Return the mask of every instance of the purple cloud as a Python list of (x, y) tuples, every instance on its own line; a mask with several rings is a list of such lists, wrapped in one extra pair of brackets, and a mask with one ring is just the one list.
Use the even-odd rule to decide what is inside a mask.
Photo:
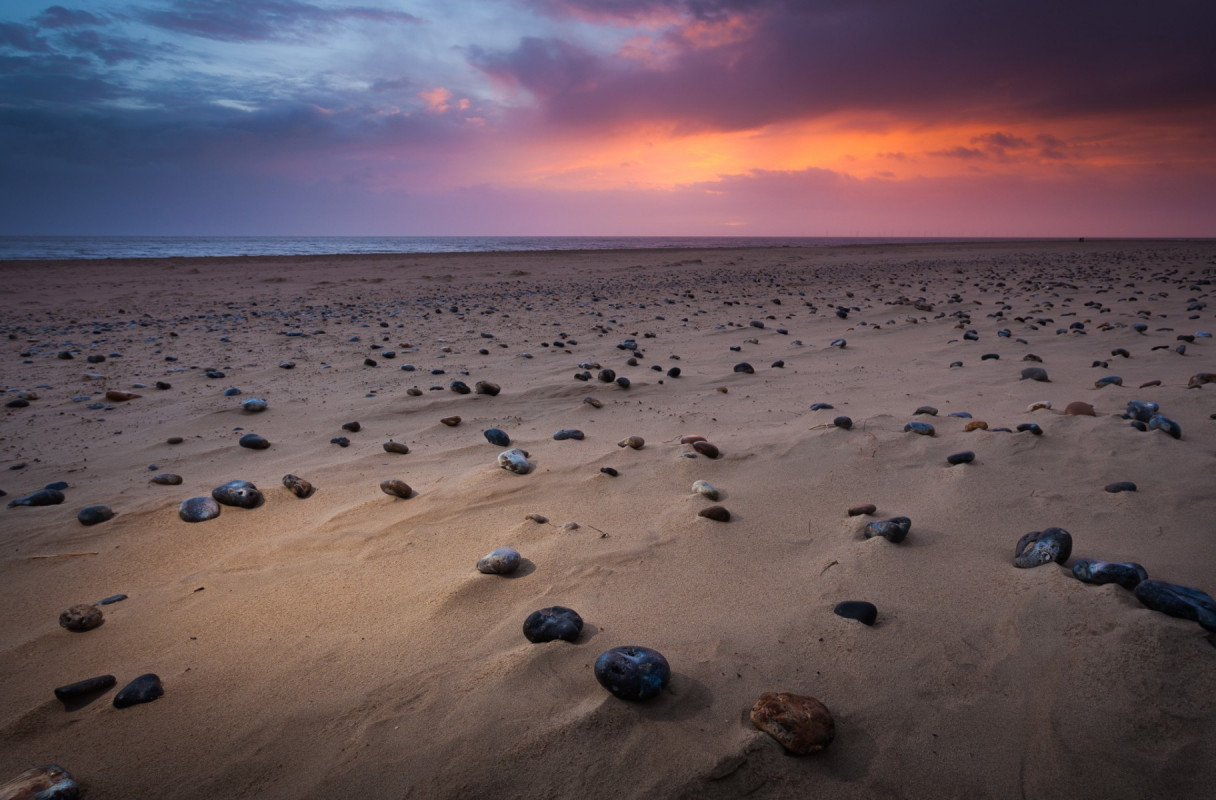
[(418, 23), (420, 19), (410, 13), (365, 7), (328, 8), (294, 0), (246, 0), (240, 3), (217, 3), (204, 0), (175, 0), (166, 11), (149, 10), (142, 13), (142, 19), (149, 24), (167, 31), (221, 41), (249, 42), (292, 38), (301, 30), (317, 30), (350, 19), (388, 23)]

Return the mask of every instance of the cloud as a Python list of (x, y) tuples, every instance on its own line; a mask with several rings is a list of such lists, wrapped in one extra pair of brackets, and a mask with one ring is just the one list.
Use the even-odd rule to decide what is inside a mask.
[(265, 41), (294, 38), (302, 32), (315, 32), (349, 19), (384, 23), (416, 23), (421, 20), (410, 13), (367, 7), (333, 8), (319, 6), (297, 0), (243, 0), (239, 3), (219, 3), (206, 0), (173, 0), (167, 10), (144, 10), (140, 16), (146, 23), (171, 32), (221, 41), (238, 42)]
[(53, 29), (69, 27), (91, 27), (109, 25), (111, 20), (83, 10), (71, 9), (56, 5), (49, 7), (39, 14), (35, 19), (36, 24), (42, 28)]

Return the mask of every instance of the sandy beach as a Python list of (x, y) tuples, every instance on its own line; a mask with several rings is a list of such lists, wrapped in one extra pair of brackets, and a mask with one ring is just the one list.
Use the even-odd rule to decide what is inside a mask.
[[(1198, 624), (1145, 607), (1130, 589), (1074, 578), (1076, 559), (1140, 563), (1152, 579), (1216, 592), (1216, 384), (1188, 386), (1196, 374), (1216, 372), (1215, 242), (1062, 241), (801, 248), (0, 263), (0, 359), (7, 406), (0, 410), (0, 486), (5, 504), (62, 481), (62, 504), (0, 508), (0, 782), (44, 763), (68, 769), (88, 800), (158, 798), (826, 798), (1203, 797), (1216, 782), (1216, 637)], [(837, 736), (824, 752), (795, 758), (749, 721), (748, 712), (766, 690), (815, 696), (832, 711)], [(672, 680), (656, 699), (631, 703), (608, 694), (592, 672), (599, 654), (624, 644), (655, 648), (670, 662)], [(265, 503), (189, 524), (178, 505), (235, 479), (255, 483)], [(576, 641), (528, 642), (521, 627), (531, 612), (555, 605), (577, 610), (585, 624)], [(1019, 538), (1053, 526), (1071, 533), (1072, 557), (1023, 570), (1013, 564)], [(119, 594), (97, 629), (73, 633), (58, 624), (61, 611)], [(53, 689), (107, 673), (118, 685), (69, 711)], [(164, 696), (120, 710), (114, 693), (146, 672), (160, 677)], [(1182, 431), (1137, 430), (1124, 415), (1129, 401), (1151, 402)], [(476, 561), (499, 546), (517, 549), (523, 564), (512, 576), (479, 573)], [(500, 469), (492, 427), (529, 455), (527, 475)], [(902, 515), (912, 522), (902, 543), (863, 535), (867, 523)], [(713, 503), (689, 488), (700, 479), (718, 488), (728, 523), (697, 515)], [(851, 599), (875, 604), (874, 626), (832, 612)], [(108, 505), (114, 518), (86, 526), (76, 516), (87, 505)], [(289, 473), (317, 487), (303, 500), (282, 485)], [(712, 459), (680, 441), (701, 434), (721, 451)], [(499, 394), (453, 392), (452, 382), (497, 384)], [(379, 483), (395, 477), (413, 489), (407, 499), (384, 493)], [(270, 441), (261, 451), (237, 444), (249, 432)], [(904, 429), (912, 420), (932, 424), (933, 436)], [(1063, 413), (1075, 401), (1093, 406), (1092, 415)], [(160, 473), (180, 475), (179, 486), (149, 482)], [(975, 460), (951, 466), (946, 457), (966, 450)], [(629, 386), (598, 379), (607, 368)], [(1022, 379), (1035, 366), (1051, 380)]]

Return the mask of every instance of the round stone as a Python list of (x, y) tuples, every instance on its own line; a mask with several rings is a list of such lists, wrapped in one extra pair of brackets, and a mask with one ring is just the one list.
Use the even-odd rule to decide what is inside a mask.
[(657, 695), (670, 683), (671, 669), (665, 657), (654, 649), (638, 646), (620, 646), (606, 651), (597, 658), (594, 667), (595, 677), (602, 686), (617, 698), (632, 701), (644, 701)]
[(147, 673), (136, 678), (124, 687), (114, 698), (113, 705), (117, 708), (123, 708), (156, 700), (164, 694), (163, 686), (159, 677), (152, 673)]
[(263, 450), (270, 447), (270, 442), (263, 437), (255, 433), (247, 433), (239, 439), (238, 444), (242, 447), (258, 450)]
[(250, 482), (242, 480), (233, 480), (213, 489), (211, 495), (214, 500), (224, 505), (233, 506), (248, 509), (252, 509), (261, 505), (264, 499), (259, 489)]
[(93, 604), (77, 604), (70, 607), (61, 613), (59, 619), (59, 626), (73, 632), (85, 632), (96, 628), (103, 624), (103, 614), (100, 608)]
[(82, 525), (89, 526), (110, 520), (115, 516), (115, 512), (108, 506), (104, 505), (90, 505), (80, 510), (77, 516), (78, 520)]
[(877, 609), (874, 604), (866, 601), (843, 601), (835, 606), (834, 613), (842, 617), (859, 621), (868, 626), (872, 626), (875, 622), (877, 617)]
[(835, 734), (834, 720), (830, 712), (820, 701), (813, 697), (787, 693), (764, 692), (750, 711), (750, 720), (757, 728), (773, 737), (789, 752), (796, 755), (805, 755), (823, 750), (834, 740)]
[(517, 570), (521, 562), (521, 557), (518, 551), (509, 547), (501, 547), (484, 556), (477, 562), (476, 567), (479, 572), (487, 574), (511, 574)]
[(400, 479), (386, 479), (380, 482), (380, 490), (386, 494), (400, 498), (407, 499), (412, 496), (412, 490), (410, 486)]
[(179, 515), (182, 520), (192, 523), (211, 520), (219, 516), (221, 512), (220, 505), (211, 497), (200, 496), (187, 499), (182, 502), (179, 507)]
[(503, 430), (496, 428), (491, 428), (482, 432), (488, 442), (496, 446), (503, 447), (509, 446), (511, 442), (510, 438)]
[(559, 606), (555, 606), (534, 611), (527, 618), (523, 625), (523, 632), (528, 641), (536, 644), (560, 639), (571, 642), (576, 641), (583, 627), (583, 621), (580, 615), (571, 609)]
[(965, 451), (949, 455), (946, 460), (951, 465), (955, 465), (971, 463), (975, 460), (975, 454), (971, 451)]
[(700, 510), (697, 515), (703, 517), (716, 521), (723, 522), (728, 522), (731, 517), (730, 512), (722, 506), (718, 505), (714, 505)]

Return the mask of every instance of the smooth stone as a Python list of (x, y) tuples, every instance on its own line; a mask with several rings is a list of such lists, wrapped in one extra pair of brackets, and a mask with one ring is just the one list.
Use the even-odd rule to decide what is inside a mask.
[(1198, 589), (1155, 580), (1144, 580), (1135, 587), (1135, 594), (1142, 604), (1151, 609), (1175, 617), (1196, 621), (1206, 630), (1216, 632), (1216, 603), (1210, 595)]
[(530, 513), (525, 516), (526, 520), (534, 522), (538, 524), (547, 524), (549, 521), (548, 517), (538, 513)]
[(877, 509), (876, 505), (872, 504), (864, 504), (852, 507), (847, 510), (848, 516), (871, 515), (875, 514)]
[(553, 436), (553, 440), (583, 440), (585, 437), (584, 433), (580, 430), (576, 429), (563, 429), (556, 432)]
[(503, 430), (496, 428), (483, 430), (483, 435), (490, 444), (501, 447), (508, 447), (511, 442), (510, 437)]
[(853, 422), (851, 418), (847, 416), (838, 416), (833, 419), (833, 425), (836, 427), (847, 430), (851, 429), (853, 425)]
[(408, 446), (403, 443), (401, 443), (392, 440), (385, 442), (382, 446), (384, 451), (389, 453), (398, 454), (407, 454), (410, 452)]
[(220, 505), (211, 497), (200, 497), (186, 499), (179, 505), (179, 515), (182, 520), (192, 523), (211, 520), (219, 516), (221, 512)]
[(604, 466), (606, 467), (601, 467), (599, 471), (603, 474), (605, 474), (611, 477), (619, 477), (619, 471), (612, 467)]
[(830, 346), (838, 348), (843, 350), (847, 345), (847, 341), (843, 338), (838, 338), (830, 341)]
[(884, 520), (874, 521), (867, 524), (863, 532), (864, 538), (869, 539), (877, 537), (882, 537), (893, 543), (900, 543), (905, 539), (910, 529), (911, 522), (909, 518), (900, 516)]
[(536, 644), (560, 639), (571, 643), (577, 640), (584, 624), (580, 615), (571, 609), (559, 606), (554, 606), (532, 612), (526, 619), (523, 625), (523, 632), (528, 641)]
[(105, 398), (111, 401), (118, 402), (125, 402), (134, 399), (139, 399), (143, 395), (121, 390), (109, 390), (105, 392)]
[(1072, 537), (1065, 529), (1053, 527), (1042, 531), (1035, 531), (1023, 535), (1016, 544), (1014, 563), (1018, 568), (1033, 568), (1053, 561), (1062, 564), (1068, 560), (1072, 549)]
[(718, 500), (720, 496), (719, 490), (706, 481), (702, 480), (697, 480), (692, 484), (691, 491), (699, 494), (712, 501)]
[(872, 626), (875, 622), (877, 617), (877, 609), (875, 605), (867, 601), (843, 601), (835, 606), (834, 613), (842, 617), (859, 621), (868, 626)]
[(1135, 483), (1130, 481), (1122, 481), (1111, 483), (1104, 487), (1104, 490), (1109, 493), (1133, 492), (1137, 491), (1137, 487)]
[(476, 567), (479, 572), (486, 574), (511, 574), (517, 570), (521, 562), (521, 557), (518, 551), (509, 547), (502, 547), (494, 550), (477, 561)]
[(127, 599), (129, 595), (123, 594), (117, 594), (106, 597), (95, 604), (99, 606), (111, 604)]
[(423, 394), (422, 390), (416, 387), (412, 387), (406, 390), (407, 395), (415, 397), (420, 396)]
[(675, 378), (679, 377), (681, 373), (681, 369), (678, 367), (670, 367), (666, 373), (667, 377)]
[(167, 444), (174, 445), (181, 444), (184, 442), (184, 438), (179, 436), (172, 436), (174, 437), (169, 437), (166, 441)]
[(94, 629), (104, 623), (103, 612), (94, 604), (83, 603), (74, 605), (63, 611), (59, 617), (59, 626), (73, 632), (84, 632)]
[(115, 708), (124, 708), (139, 704), (151, 702), (162, 696), (164, 691), (160, 678), (156, 674), (148, 673), (136, 678), (129, 683), (114, 697), (113, 704)]
[(694, 444), (697, 442), (703, 442), (708, 440), (704, 436), (695, 434), (689, 434), (681, 437), (680, 444)]
[(293, 474), (285, 474), (282, 480), (283, 485), (297, 497), (301, 499), (305, 499), (311, 496), (315, 493), (315, 487), (308, 481)]
[(917, 421), (912, 421), (907, 423), (904, 427), (904, 432), (912, 432), (921, 435), (931, 436), (935, 435), (935, 429), (931, 424)]
[(1122, 378), (1118, 376), (1108, 376), (1100, 379), (1094, 383), (1095, 388), (1102, 388), (1109, 385), (1115, 385), (1122, 386), (1123, 382)]
[(109, 689), (116, 685), (116, 676), (106, 674), (58, 687), (53, 690), (55, 697), (66, 705), (76, 702)]
[(330, 444), (336, 444), (344, 448), (349, 446), (350, 442), (349, 438), (345, 437), (335, 437), (330, 440)]
[(400, 479), (386, 479), (380, 482), (380, 488), (382, 492), (389, 495), (405, 499), (411, 498), (412, 490), (410, 486)]
[(65, 495), (61, 491), (53, 489), (43, 489), (20, 498), (9, 501), (7, 508), (12, 508), (20, 506), (26, 506), (31, 507), (40, 506), (55, 505), (63, 503), (65, 499)]
[(1129, 419), (1134, 419), (1146, 423), (1158, 412), (1159, 407), (1156, 403), (1133, 400), (1127, 402), (1127, 409), (1124, 418)]
[(619, 447), (628, 447), (632, 449), (639, 450), (643, 448), (645, 444), (644, 439), (639, 436), (629, 436), (617, 443)]
[(955, 465), (971, 463), (975, 460), (975, 454), (971, 451), (963, 451), (949, 455), (946, 460), (951, 465)]
[(1150, 430), (1160, 430), (1173, 438), (1177, 439), (1181, 439), (1181, 430), (1180, 426), (1176, 421), (1158, 414), (1150, 418), (1147, 424)]
[(450, 416), (439, 419), (441, 423), (449, 427), (454, 427), (460, 424), (461, 420), (461, 416)]
[(501, 387), (496, 383), (485, 381), (477, 381), (474, 386), (476, 394), (491, 396), (495, 396), (500, 393)]
[(532, 465), (527, 461), (527, 452), (516, 448), (501, 452), (497, 458), (497, 462), (500, 468), (518, 474), (526, 474), (532, 469)]
[(456, 393), (464, 395), (471, 393), (470, 387), (462, 381), (458, 380), (453, 380), (449, 385), (450, 390)]
[(241, 404), (242, 409), (248, 412), (261, 412), (266, 410), (268, 406), (267, 402), (263, 399), (259, 398), (250, 398), (243, 401)]
[(817, 698), (790, 693), (763, 692), (749, 713), (749, 719), (756, 728), (768, 734), (794, 755), (805, 755), (821, 751), (832, 743), (835, 736), (834, 720), (829, 710)]
[(717, 459), (720, 455), (720, 451), (717, 446), (707, 441), (698, 441), (692, 443), (693, 450), (700, 454), (712, 459)]
[(977, 430), (987, 430), (989, 426), (987, 422), (982, 420), (974, 420), (965, 424), (964, 430), (967, 432), (971, 432)]
[(1072, 573), (1077, 579), (1090, 584), (1100, 585), (1115, 583), (1129, 590), (1134, 589), (1141, 582), (1149, 578), (1143, 566), (1133, 562), (1108, 562), (1091, 559), (1077, 559), (1072, 566)]
[(357, 421), (351, 421), (343, 424), (341, 428), (349, 432), (359, 432), (361, 429), (361, 423)]
[(226, 389), (222, 392), (223, 396), (229, 397), (234, 396), (238, 396), (242, 393), (240, 389), (235, 387), (230, 388)]
[(960, 368), (964, 366), (963, 361), (954, 361), (949, 364), (949, 368)]
[(588, 396), (583, 399), (583, 403), (591, 406), (598, 409), (603, 407), (603, 403), (598, 399), (594, 397)]
[(638, 646), (620, 646), (606, 651), (597, 658), (594, 667), (594, 673), (598, 682), (616, 698), (631, 701), (643, 701), (658, 695), (670, 682), (671, 670), (668, 662), (662, 654), (650, 648)]
[(257, 508), (262, 504), (264, 499), (262, 494), (253, 483), (242, 480), (234, 480), (221, 485), (213, 489), (211, 493), (212, 498), (221, 504), (249, 509)]
[(953, 417), (960, 418), (969, 419), (973, 416), (968, 412), (961, 411), (957, 412), (950, 412), (948, 416)]
[(1097, 416), (1094, 407), (1090, 404), (1080, 401), (1075, 401), (1068, 404), (1064, 410), (1064, 415), (1076, 415)]
[(1021, 375), (1021, 380), (1031, 380), (1041, 382), (1051, 382), (1045, 369), (1040, 367), (1027, 367), (1022, 370)]
[(607, 383), (611, 383), (615, 382), (616, 376), (615, 372), (611, 369), (603, 369), (598, 373), (597, 378), (600, 382)]
[(919, 415), (927, 415), (934, 416), (938, 415), (938, 409), (934, 407), (925, 405), (927, 406), (919, 406), (914, 413), (914, 416)]
[(724, 522), (728, 522), (731, 517), (730, 512), (725, 508), (719, 505), (715, 505), (699, 510), (698, 515), (715, 521)]
[(631, 384), (629, 378), (622, 376), (618, 376), (615, 381), (616, 385), (623, 389), (629, 389)]
[(1044, 409), (1052, 409), (1053, 406), (1051, 400), (1043, 400), (1041, 401), (1035, 401), (1027, 406), (1027, 412), (1031, 412)]
[(43, 488), (48, 491), (63, 491), (69, 488), (69, 484), (65, 481), (58, 481), (46, 484)]
[(814, 411), (823, 410), (831, 410), (835, 408), (832, 404), (821, 402), (817, 402), (810, 405), (810, 410)]
[(263, 437), (255, 433), (247, 433), (239, 439), (238, 444), (242, 447), (258, 450), (263, 450), (270, 447), (270, 442)]
[(89, 526), (101, 523), (110, 520), (115, 516), (115, 512), (108, 506), (104, 505), (91, 505), (82, 509), (78, 512), (77, 519), (82, 525)]
[(160, 485), (179, 485), (184, 481), (180, 475), (169, 473), (160, 473), (152, 477), (148, 482)]
[(1040, 436), (1043, 432), (1041, 427), (1035, 423), (1022, 423), (1016, 426), (1017, 432), (1028, 432), (1036, 436)]
[(733, 366), (733, 372), (739, 373), (754, 374), (754, 368), (748, 362), (741, 362)]
[(779, 359), (771, 363), (771, 368), (784, 368), (785, 364), (784, 360)]
[(77, 800), (80, 796), (79, 786), (67, 771), (54, 763), (27, 770), (0, 785), (0, 800)]

